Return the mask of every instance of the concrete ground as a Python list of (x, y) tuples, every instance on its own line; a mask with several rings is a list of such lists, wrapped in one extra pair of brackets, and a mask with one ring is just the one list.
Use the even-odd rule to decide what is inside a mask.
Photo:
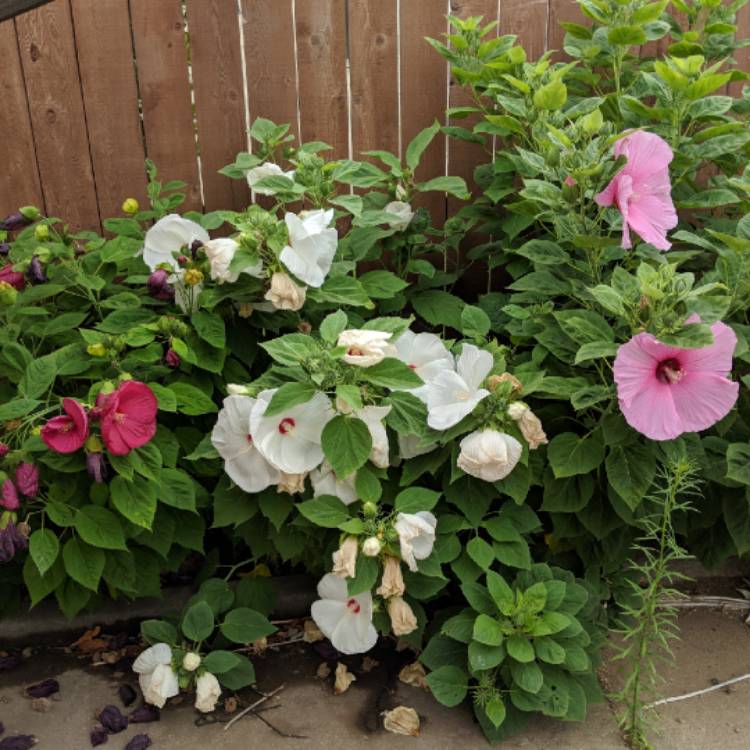
[[(155, 750), (196, 750), (207, 747), (234, 750), (261, 747), (265, 750), (338, 750), (342, 748), (468, 750), (488, 747), (467, 708), (444, 709), (422, 690), (399, 683), (395, 676), (401, 663), (410, 659), (405, 654), (377, 653), (382, 663), (367, 673), (361, 672), (361, 659), (347, 661), (358, 679), (344, 695), (334, 696), (330, 678), (321, 681), (315, 674), (323, 659), (309, 646), (297, 642), (255, 659), (260, 689), (270, 692), (282, 684), (286, 687), (265, 703), (262, 719), (248, 714), (227, 730), (220, 723), (196, 724), (197, 715), (188, 702), (164, 709), (160, 722), (130, 726), (125, 732), (110, 737), (105, 748), (122, 749), (135, 733), (148, 732)], [(110, 702), (121, 707), (116, 689), (132, 675), (118, 675), (109, 666), (91, 667), (91, 661), (60, 654), (30, 655), (19, 667), (0, 674), (0, 719), (8, 734), (34, 733), (41, 749), (77, 750), (90, 747), (89, 737), (97, 710)], [(682, 639), (675, 647), (677, 666), (667, 676), (666, 694), (672, 696), (707, 686), (750, 671), (750, 628), (737, 618), (706, 610), (686, 613), (681, 617)], [(744, 750), (750, 746), (750, 680), (724, 690), (664, 707), (654, 745), (659, 750)], [(608, 704), (593, 707), (585, 724), (568, 724), (540, 719), (526, 732), (505, 742), (503, 748), (531, 750), (621, 750), (625, 747)], [(417, 739), (384, 732), (378, 713), (399, 704), (414, 707), (421, 717), (421, 734)], [(23, 686), (54, 675), (60, 681), (60, 695), (41, 713), (22, 694)], [(248, 703), (258, 698), (251, 690), (242, 694)], [(606, 683), (617, 679), (605, 670)]]

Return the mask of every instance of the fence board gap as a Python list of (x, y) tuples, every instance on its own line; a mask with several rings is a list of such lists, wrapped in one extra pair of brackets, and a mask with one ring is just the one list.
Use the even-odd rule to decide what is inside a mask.
[(130, 0), (131, 14), (147, 153), (157, 166), (162, 180), (184, 180), (187, 184), (184, 209), (201, 210), (200, 185), (193, 119), (193, 111), (188, 73), (185, 31), (180, 0)]
[(100, 229), (100, 220), (95, 185), (87, 137), (87, 130), (77, 63), (69, 0), (56, 0), (46, 5), (16, 17), (16, 25), (42, 189), (48, 210), (61, 217), (74, 229)]
[(0, 173), (0, 218), (24, 205), (35, 205), (44, 211), (44, 202), (40, 182), (28, 105), (15, 29), (14, 20), (8, 20), (0, 23), (0, 49), (4, 50), (3, 69), (0, 79), (0, 96), (4, 105), (0, 108), (0, 132), (3, 136), (0, 140), (0, 164), (4, 165)]
[(96, 184), (99, 209), (102, 220), (120, 214), (122, 201), (127, 197), (134, 197), (146, 206), (146, 187), (145, 156), (138, 105), (138, 94), (133, 63), (133, 51), (127, 0), (99, 0), (95, 5), (86, 0), (72, 0), (71, 3), (91, 155)]
[(190, 33), (194, 96), (199, 138), (205, 209), (209, 211), (219, 209), (243, 210), (250, 201), (249, 188), (244, 181), (230, 179), (218, 173), (219, 169), (234, 161), (236, 154), (246, 148), (242, 71), (236, 0), (187, 0), (187, 10)]

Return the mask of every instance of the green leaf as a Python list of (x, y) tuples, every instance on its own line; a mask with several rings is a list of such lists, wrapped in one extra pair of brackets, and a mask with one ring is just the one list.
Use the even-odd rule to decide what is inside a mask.
[(218, 675), (218, 679), (223, 686), (230, 690), (239, 690), (249, 685), (254, 684), (256, 680), (255, 671), (252, 662), (244, 656), (239, 656), (240, 662), (238, 665), (227, 671)]
[(504, 702), (501, 698), (493, 698), (485, 705), (484, 709), (487, 716), (495, 728), (499, 728), (505, 720), (506, 716), (506, 710)]
[(470, 558), (481, 568), (486, 571), (489, 570), (492, 564), (495, 560), (495, 553), (492, 546), (478, 536), (470, 540), (466, 546), (466, 550)]
[(603, 317), (594, 312), (587, 310), (564, 310), (555, 313), (555, 318), (565, 333), (576, 342), (581, 345), (593, 342), (614, 341), (614, 331)]
[(432, 326), (445, 326), (461, 331), (462, 321), (462, 314), (465, 303), (458, 297), (442, 290), (429, 290), (418, 294), (412, 299), (413, 307), (419, 316)]
[(549, 664), (562, 664), (565, 660), (565, 650), (562, 646), (552, 639), (548, 637), (535, 639), (534, 650), (538, 659)]
[(32, 360), (27, 366), (24, 374), (18, 386), (19, 393), (28, 399), (35, 399), (45, 393), (54, 382), (58, 370), (56, 353), (52, 353)]
[(647, 493), (654, 479), (656, 472), (656, 460), (652, 447), (639, 444), (630, 444), (625, 447), (618, 445), (611, 448), (606, 460), (606, 472), (609, 483), (631, 510), (635, 510), (639, 505)]
[(197, 642), (204, 641), (210, 636), (214, 629), (215, 624), (213, 611), (209, 604), (205, 601), (199, 601), (187, 609), (181, 623), (181, 629), (184, 635), (190, 640)]
[(479, 614), (475, 620), (473, 628), (473, 639), (478, 642), (488, 646), (500, 646), (504, 638), (502, 628), (499, 622), (495, 619), (485, 614)]
[(71, 578), (86, 588), (96, 592), (105, 566), (105, 553), (100, 549), (91, 546), (76, 538), (71, 538), (66, 543), (63, 549), (63, 559), (66, 571)]
[(436, 119), (432, 125), (420, 131), (408, 145), (406, 151), (406, 164), (411, 170), (415, 170), (419, 164), (423, 153), (440, 130), (440, 124)]
[(415, 388), (423, 385), (423, 381), (409, 366), (400, 360), (392, 357), (387, 357), (374, 365), (361, 369), (361, 376), (373, 385), (391, 389), (400, 388)]
[(489, 333), (491, 326), (491, 321), (488, 315), (481, 308), (471, 305), (466, 305), (463, 309), (461, 315), (461, 331), (465, 336), (475, 338), (483, 338)]
[(162, 643), (166, 643), (170, 645), (176, 645), (178, 640), (178, 633), (175, 627), (171, 624), (162, 620), (149, 619), (142, 621), (140, 627), (141, 633), (146, 641), (151, 644)]
[(246, 607), (240, 607), (229, 612), (220, 626), (220, 630), (225, 637), (234, 643), (249, 644), (274, 633), (276, 629), (263, 614)]
[(376, 270), (365, 273), (358, 277), (360, 282), (368, 296), (373, 299), (391, 299), (408, 286), (408, 282), (389, 271), (381, 270)]
[(576, 365), (589, 360), (615, 356), (618, 350), (619, 345), (611, 341), (596, 341), (583, 344), (576, 353), (574, 363)]
[(372, 437), (366, 424), (360, 418), (338, 415), (328, 422), (322, 431), (321, 444), (326, 457), (336, 475), (343, 480), (363, 465), (368, 459), (372, 446)]
[(640, 25), (633, 25), (629, 26), (619, 26), (610, 28), (607, 35), (607, 39), (610, 44), (625, 46), (642, 45), (646, 43), (647, 39), (645, 32)]
[(146, 480), (137, 477), (132, 483), (119, 475), (113, 479), (110, 485), (112, 501), (116, 509), (126, 518), (133, 523), (146, 529), (151, 529), (157, 505), (157, 493), (154, 484)]
[(347, 507), (339, 498), (328, 495), (322, 495), (298, 504), (297, 508), (302, 515), (313, 523), (324, 528), (337, 528), (344, 523), (350, 518)]
[(205, 392), (196, 387), (184, 382), (178, 382), (169, 385), (168, 387), (174, 394), (176, 398), (178, 411), (186, 415), (193, 416), (211, 413), (218, 411), (218, 407)]
[(105, 508), (95, 505), (87, 505), (78, 510), (75, 516), (74, 525), (79, 534), (84, 541), (96, 547), (115, 550), (127, 550), (121, 523), (117, 515)]
[(360, 554), (357, 558), (354, 578), (347, 579), (348, 596), (354, 596), (365, 591), (371, 591), (374, 587), (380, 573), (380, 565), (377, 559)]
[(567, 88), (561, 80), (557, 79), (541, 87), (534, 93), (533, 100), (534, 106), (539, 109), (548, 110), (559, 110), (564, 106), (567, 100)]
[(440, 667), (427, 675), (426, 680), (435, 699), (440, 703), (448, 707), (458, 706), (465, 699), (468, 689), (468, 676), (459, 668), (450, 665)]
[(727, 471), (726, 478), (746, 485), (750, 485), (750, 443), (733, 443), (728, 446), (726, 455), (727, 461)]
[(329, 343), (335, 343), (342, 331), (346, 328), (348, 321), (348, 316), (342, 309), (330, 314), (324, 318), (320, 325), (319, 330), (322, 339)]
[(508, 655), (519, 662), (526, 663), (534, 661), (535, 657), (534, 647), (530, 641), (525, 638), (521, 633), (513, 633), (507, 640), (505, 644)]
[(26, 416), (28, 414), (42, 402), (35, 399), (25, 399), (21, 398), (12, 400), (0, 405), (0, 421), (7, 421)]
[(494, 571), (488, 571), (486, 575), (487, 588), (492, 599), (499, 610), (504, 615), (508, 616), (515, 610), (515, 596), (513, 591), (503, 577)]
[(408, 513), (415, 513), (421, 511), (429, 511), (433, 509), (437, 503), (440, 497), (440, 493), (435, 491), (417, 487), (410, 487), (401, 491), (396, 497), (394, 503), (394, 509), (399, 512)]
[(161, 471), (159, 479), (159, 501), (169, 506), (183, 510), (196, 511), (196, 500), (195, 485), (190, 475), (178, 469), (166, 468)]
[(521, 689), (533, 694), (537, 693), (541, 690), (544, 680), (543, 674), (540, 668), (535, 662), (523, 663), (515, 661), (510, 661), (510, 671), (514, 681)]
[(481, 671), (495, 668), (505, 660), (506, 652), (504, 646), (489, 646), (474, 640), (469, 644), (468, 651), (469, 664), (473, 671)]
[(198, 335), (202, 339), (215, 348), (223, 349), (226, 344), (226, 334), (224, 321), (218, 314), (200, 310), (192, 315), (191, 321)]
[(58, 539), (54, 532), (49, 529), (39, 529), (31, 534), (29, 541), (29, 552), (31, 557), (42, 576), (51, 568), (58, 556), (59, 552), (59, 544)]
[(288, 382), (279, 387), (274, 394), (270, 402), (265, 409), (264, 416), (269, 417), (282, 412), (294, 406), (305, 403), (311, 400), (316, 392), (316, 388), (313, 384), (298, 382)]
[(464, 200), (468, 200), (471, 196), (464, 179), (460, 177), (452, 176), (437, 177), (416, 185), (416, 189), (421, 192), (436, 191), (450, 194), (457, 198)]
[(217, 650), (211, 652), (204, 657), (202, 661), (202, 667), (212, 674), (219, 675), (223, 674), (239, 666), (242, 660), (240, 656), (230, 651)]
[(548, 459), (556, 477), (561, 478), (582, 474), (586, 474), (598, 467), (604, 459), (604, 447), (597, 435), (593, 434), (582, 438), (575, 434), (567, 432), (556, 435), (551, 441), (547, 450)]

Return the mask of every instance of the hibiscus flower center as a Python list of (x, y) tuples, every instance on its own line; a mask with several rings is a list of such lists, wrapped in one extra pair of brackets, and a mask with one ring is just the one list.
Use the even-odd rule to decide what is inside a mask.
[(670, 358), (660, 362), (657, 366), (656, 374), (659, 381), (666, 384), (675, 384), (679, 382), (684, 375), (684, 371), (681, 367), (679, 361), (674, 358)]
[(359, 614), (361, 610), (361, 606), (360, 605), (355, 598), (350, 598), (347, 602), (347, 608), (354, 614)]
[(282, 419), (279, 423), (278, 428), (279, 432), (283, 435), (287, 434), (295, 428), (296, 424), (295, 419), (286, 417)]
[(365, 352), (361, 349), (357, 347), (350, 347), (347, 351), (347, 355), (350, 356), (363, 356)]
[(415, 370), (417, 369), (417, 365), (413, 364), (408, 364), (408, 367), (413, 370)]

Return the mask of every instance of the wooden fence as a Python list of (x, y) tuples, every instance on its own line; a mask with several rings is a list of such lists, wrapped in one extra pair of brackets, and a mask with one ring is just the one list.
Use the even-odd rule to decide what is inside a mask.
[[(561, 47), (564, 34), (558, 22), (581, 19), (575, 0), (54, 0), (0, 23), (0, 215), (29, 202), (70, 222), (73, 227), (98, 229), (102, 218), (118, 215), (123, 198), (133, 196), (145, 202), (145, 157), (155, 160), (164, 178), (188, 182), (188, 208), (243, 208), (250, 198), (247, 187), (216, 172), (247, 147), (247, 126), (257, 115), (292, 124), (293, 133), (304, 140), (324, 140), (333, 146), (335, 156), (355, 156), (366, 149), (383, 148), (399, 153), (413, 136), (452, 106), (466, 103), (464, 91), (451, 85), (446, 64), (424, 40), (425, 35), (439, 38), (446, 30), (446, 13), (499, 21), (499, 32), (517, 34), (531, 57)], [(476, 145), (439, 139), (433, 143), (423, 163), (423, 178), (449, 173), (468, 177), (483, 154)], [(744, 7), (741, 28), (750, 37), (750, 6)]]

